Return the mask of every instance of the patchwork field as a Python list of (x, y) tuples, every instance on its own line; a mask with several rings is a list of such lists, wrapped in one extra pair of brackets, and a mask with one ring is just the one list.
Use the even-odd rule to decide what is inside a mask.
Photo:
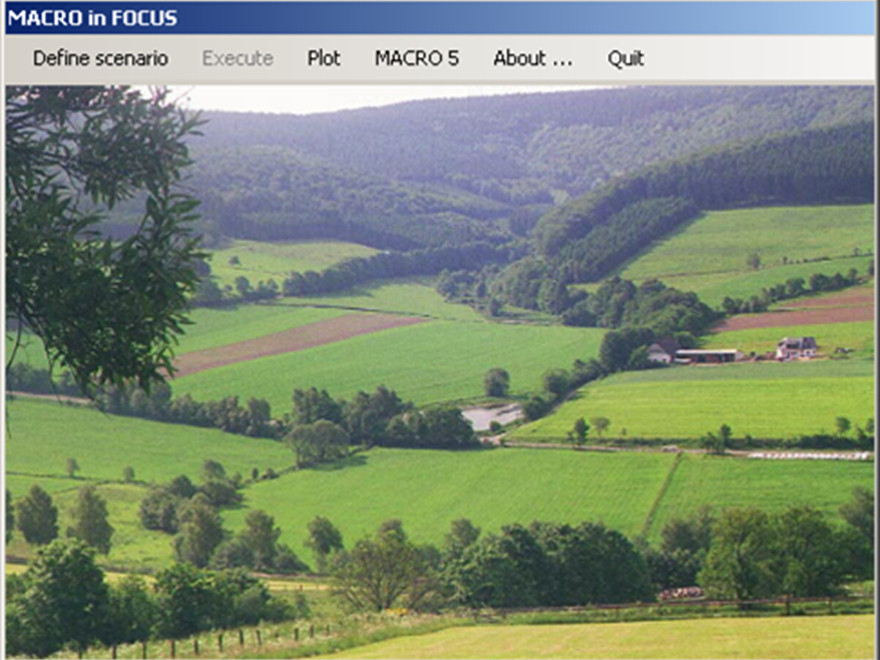
[[(705, 213), (679, 231), (658, 242), (620, 271), (622, 277), (639, 281), (655, 278), (682, 290), (697, 292), (703, 301), (712, 306), (718, 306), (725, 296), (748, 298), (765, 288), (797, 276), (807, 279), (816, 272), (832, 275), (837, 272), (846, 273), (851, 267), (864, 274), (870, 257), (860, 256), (874, 248), (874, 205), (820, 207), (775, 207)], [(756, 271), (748, 268), (746, 261), (750, 254), (759, 254), (762, 267)], [(796, 263), (823, 257), (830, 257), (828, 261)]]
[[(212, 274), (216, 276), (222, 285), (233, 285), (236, 277), (245, 276), (254, 286), (261, 280), (274, 279), (279, 286), (292, 271), (303, 272), (312, 270), (320, 272), (348, 258), (372, 256), (377, 250), (359, 244), (328, 240), (324, 241), (306, 241), (271, 243), (247, 240), (233, 240), (224, 248), (213, 252), (210, 262)], [(232, 258), (237, 258), (239, 264), (230, 264)]]
[(814, 361), (807, 363), (743, 363), (713, 366), (682, 366), (638, 372), (621, 373), (585, 386), (552, 415), (522, 427), (512, 434), (511, 439), (530, 442), (561, 441), (571, 429), (576, 419), (603, 416), (612, 420), (606, 437), (683, 439), (698, 438), (726, 423), (732, 428), (734, 437), (784, 438), (833, 430), (836, 416), (846, 416), (856, 424), (863, 424), (874, 412), (873, 360)]
[(424, 322), (425, 318), (396, 315), (363, 313), (350, 313), (256, 338), (185, 354), (174, 360), (178, 378), (195, 373), (233, 364), (299, 351), (326, 344), (343, 341), (359, 336), (397, 327), (404, 327)]
[[(654, 541), (665, 521), (708, 503), (717, 508), (753, 504), (775, 510), (792, 503), (810, 503), (834, 517), (839, 506), (850, 499), (853, 487), (873, 485), (873, 464), (812, 461), (777, 462), (685, 455), (676, 460), (673, 454), (641, 452), (582, 452), (559, 449), (501, 449), (464, 452), (375, 449), (334, 465), (284, 474), (277, 479), (245, 486), (242, 506), (223, 511), (224, 525), (233, 532), (241, 528), (248, 511), (261, 508), (274, 516), (283, 533), (280, 539), (309, 562), (313, 556), (303, 545), (307, 523), (319, 514), (328, 517), (339, 527), (348, 543), (375, 530), (384, 519), (401, 518), (408, 533), (419, 542), (441, 543), (452, 519), (467, 517), (487, 531), (497, 531), (503, 524), (548, 520), (574, 523), (597, 519), (632, 536), (645, 530)], [(228, 471), (249, 475), (251, 468), (282, 470), (293, 463), (293, 455), (283, 444), (238, 437), (219, 432), (102, 415), (94, 411), (50, 403), (15, 400), (9, 406), (10, 426), (6, 445), (7, 483), (14, 498), (22, 497), (34, 482), (50, 490), (63, 513), (70, 509), (81, 486), (94, 482), (110, 505), (111, 523), (117, 530), (112, 551), (105, 561), (114, 566), (159, 569), (172, 558), (171, 537), (139, 528), (137, 510), (150, 482), (163, 482), (183, 473), (200, 482), (202, 462), (208, 457), (221, 462)], [(9, 547), (10, 554), (27, 557), (32, 551), (18, 536)], [(74, 480), (64, 473), (67, 457), (76, 458), (82, 469)], [(120, 484), (125, 466), (134, 467), (138, 484)], [(643, 530), (652, 509), (655, 513), (651, 528)], [(676, 468), (665, 492), (662, 487), (675, 464)]]
[(348, 398), (360, 390), (371, 391), (381, 384), (396, 390), (401, 397), (423, 404), (479, 397), (483, 394), (482, 376), (492, 367), (504, 367), (511, 375), (511, 393), (516, 396), (541, 390), (541, 375), (551, 367), (569, 368), (575, 359), (586, 359), (597, 354), (604, 330), (554, 326), (510, 325), (486, 322), (472, 323), (437, 320), (407, 327), (394, 328), (300, 351), (223, 366), (178, 379), (173, 386), (175, 394), (189, 393), (198, 400), (216, 399), (235, 394), (246, 398), (252, 396), (268, 399), (276, 412), (288, 410), (293, 389), (313, 386), (326, 389), (334, 396)]
[(475, 626), (459, 627), (419, 636), (403, 637), (349, 650), (326, 658), (435, 658), (442, 659), (475, 658), (728, 658), (732, 659), (755, 658), (847, 658), (860, 659), (873, 657), (875, 652), (874, 631), (875, 619), (873, 615), (795, 618), (702, 619), (696, 620), (627, 623), (523, 626)]

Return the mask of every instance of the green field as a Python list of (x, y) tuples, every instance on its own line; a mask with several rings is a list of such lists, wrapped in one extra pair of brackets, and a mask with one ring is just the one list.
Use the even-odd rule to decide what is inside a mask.
[(663, 522), (676, 517), (686, 517), (695, 512), (704, 504), (709, 504), (716, 508), (753, 506), (768, 510), (781, 510), (790, 505), (811, 505), (833, 518), (837, 516), (840, 505), (847, 500), (856, 485), (871, 489), (876, 467), (873, 462), (852, 462), (845, 465), (834, 461), (779, 461), (708, 456), (690, 456), (679, 464), (666, 492), (657, 509), (655, 523), (649, 531), (649, 538), (657, 539)]
[[(233, 285), (236, 277), (245, 276), (255, 287), (260, 280), (274, 279), (280, 288), (283, 281), (292, 271), (303, 272), (312, 270), (320, 272), (348, 258), (372, 256), (377, 250), (359, 244), (336, 241), (303, 241), (274, 243), (245, 240), (232, 240), (228, 246), (213, 252), (210, 262), (212, 274), (216, 275), (222, 285)], [(241, 264), (232, 266), (229, 262), (236, 256)]]
[(596, 355), (604, 330), (554, 326), (511, 325), (486, 322), (470, 323), (439, 320), (412, 326), (390, 329), (296, 352), (228, 365), (181, 378), (173, 383), (175, 395), (188, 393), (198, 400), (217, 399), (233, 394), (246, 398), (253, 396), (267, 399), (278, 414), (289, 409), (292, 390), (314, 386), (326, 389), (336, 397), (351, 398), (358, 390), (371, 391), (381, 384), (396, 390), (401, 397), (422, 404), (479, 397), (483, 394), (482, 380), (486, 371), (494, 367), (504, 367), (511, 375), (511, 393), (517, 395), (541, 390), (541, 375), (551, 367), (569, 368), (575, 359), (586, 359)]
[(483, 321), (483, 317), (472, 308), (466, 305), (447, 302), (434, 288), (433, 281), (427, 278), (413, 278), (401, 280), (387, 280), (354, 287), (343, 292), (321, 296), (295, 297), (284, 298), (279, 304), (294, 305), (340, 307), (350, 309), (407, 314), (443, 319), (469, 321)]
[(874, 615), (832, 617), (712, 619), (626, 623), (523, 626), (478, 626), (458, 627), (424, 635), (403, 637), (345, 651), (327, 658), (435, 658), (442, 659), (475, 658), (728, 658), (732, 659), (759, 658), (789, 659), (794, 658), (864, 659), (875, 657)]
[(107, 415), (92, 409), (64, 406), (52, 401), (37, 401), (20, 399), (7, 403), (6, 469), (9, 473), (35, 475), (51, 478), (65, 478), (66, 458), (75, 458), (80, 466), (79, 477), (97, 480), (121, 480), (123, 467), (132, 466), (139, 481), (166, 481), (182, 473), (198, 478), (204, 460), (210, 458), (221, 462), (229, 473), (249, 474), (253, 467), (280, 469), (293, 463), (291, 452), (279, 443), (228, 434), (218, 430), (196, 428)]
[(812, 336), (816, 338), (821, 354), (831, 355), (836, 347), (843, 347), (854, 349), (854, 353), (850, 354), (850, 359), (870, 358), (874, 357), (874, 322), (868, 320), (862, 322), (788, 326), (731, 331), (706, 335), (700, 344), (704, 348), (736, 348), (747, 354), (753, 352), (760, 354), (773, 351), (782, 337)]
[(804, 363), (743, 363), (718, 366), (675, 366), (670, 368), (617, 374), (586, 386), (550, 416), (516, 430), (511, 436), (512, 440), (536, 442), (561, 441), (571, 429), (576, 419), (603, 416), (612, 420), (606, 437), (683, 439), (698, 438), (726, 423), (732, 428), (734, 437), (783, 438), (834, 430), (836, 416), (845, 416), (857, 424), (863, 424), (874, 412), (874, 388), (873, 361), (853, 359)]
[(452, 520), (465, 516), (487, 531), (498, 531), (502, 525), (515, 522), (527, 524), (535, 520), (561, 521), (575, 523), (587, 520), (600, 520), (631, 535), (639, 532), (674, 459), (667, 454), (636, 454), (624, 456), (565, 450), (492, 450), (465, 452), (378, 449), (352, 457), (345, 466), (297, 472), (269, 482), (262, 482), (247, 489), (243, 508), (224, 515), (232, 528), (240, 527), (249, 508), (270, 510), (283, 532), (281, 539), (310, 562), (313, 556), (301, 545), (306, 537), (306, 524), (316, 515), (327, 516), (342, 532), (348, 544), (368, 533), (374, 534), (380, 523), (391, 518), (401, 519), (408, 534), (419, 542), (441, 544)]
[[(874, 247), (874, 205), (822, 207), (775, 207), (705, 213), (682, 229), (658, 242), (621, 270), (620, 276), (637, 281), (655, 278), (682, 290), (697, 292), (703, 301), (712, 306), (718, 306), (725, 296), (748, 298), (762, 289), (795, 277), (807, 277), (816, 272), (832, 274), (855, 268), (863, 275), (870, 257), (851, 257), (857, 248), (863, 254)], [(750, 271), (745, 262), (751, 253), (760, 255), (762, 268)], [(831, 261), (798, 264), (790, 262), (831, 256)], [(784, 256), (790, 263), (783, 265)]]

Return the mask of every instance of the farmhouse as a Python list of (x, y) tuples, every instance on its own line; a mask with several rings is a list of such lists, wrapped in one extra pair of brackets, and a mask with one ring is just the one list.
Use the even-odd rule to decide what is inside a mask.
[(817, 343), (814, 337), (801, 337), (791, 338), (785, 337), (777, 344), (776, 353), (776, 359), (781, 361), (794, 359), (807, 358), (807, 359), (815, 357), (817, 353)]
[(671, 339), (662, 339), (652, 344), (648, 348), (648, 360), (657, 363), (671, 364), (675, 360), (676, 353), (679, 348), (677, 342)]
[(737, 349), (713, 349), (709, 350), (687, 349), (681, 349), (676, 352), (676, 361), (692, 364), (712, 364), (727, 363), (744, 360), (744, 354)]

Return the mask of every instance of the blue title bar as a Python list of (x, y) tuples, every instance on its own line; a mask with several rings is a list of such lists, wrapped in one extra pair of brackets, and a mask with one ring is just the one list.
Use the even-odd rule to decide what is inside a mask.
[(7, 34), (448, 34), (453, 35), (476, 34), (612, 34), (875, 35), (875, 2), (797, 1), (778, 2), (324, 2), (6, 2), (5, 22)]

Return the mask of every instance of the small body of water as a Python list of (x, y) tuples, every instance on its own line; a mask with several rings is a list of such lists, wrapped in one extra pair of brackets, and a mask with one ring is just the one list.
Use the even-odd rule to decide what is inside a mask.
[(477, 407), (462, 409), (463, 416), (470, 421), (475, 431), (484, 431), (490, 428), (491, 422), (496, 421), (501, 425), (505, 425), (523, 418), (523, 411), (519, 404), (508, 404), (504, 405), (487, 407)]

